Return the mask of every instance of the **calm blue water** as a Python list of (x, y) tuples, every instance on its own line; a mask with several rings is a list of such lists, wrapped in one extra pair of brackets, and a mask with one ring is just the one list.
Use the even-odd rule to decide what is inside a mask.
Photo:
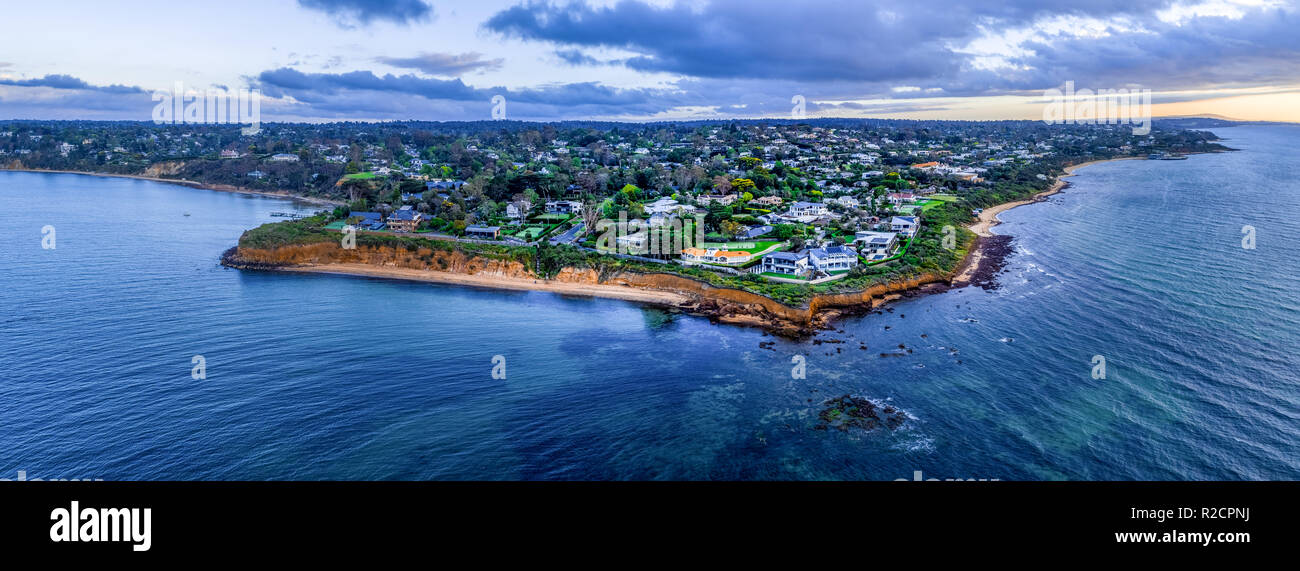
[[(244, 272), (221, 268), (216, 259), (245, 230), (295, 206), (287, 201), (198, 190), (149, 182), (68, 175), (0, 173), (0, 283), (3, 329), (0, 345), (0, 478), (159, 479), (891, 479), (913, 477), (1031, 479), (1294, 479), (1300, 476), (1300, 338), (1297, 246), (1300, 242), (1300, 127), (1240, 127), (1218, 131), (1241, 153), (1199, 156), (1181, 162), (1127, 161), (1084, 168), (1068, 190), (1044, 203), (1005, 212), (999, 231), (1017, 237), (1000, 290), (967, 289), (895, 303), (894, 312), (844, 321), (843, 345), (777, 342), (774, 351), (758, 348), (763, 333), (614, 301), (343, 277)], [(913, 417), (899, 432), (814, 431), (821, 400), (847, 393), (890, 402)], [(1242, 225), (1257, 228), (1257, 249), (1241, 248)], [(807, 379), (791, 378), (794, 354), (807, 358)], [(190, 378), (194, 355), (206, 357), (207, 379)], [(56, 250), (40, 248), (44, 225), (56, 227)], [(493, 380), (491, 359), (506, 356), (507, 379)], [(1092, 379), (1094, 354), (1107, 359), (1106, 379)], [(880, 358), (901, 342), (915, 351), (903, 358)]]

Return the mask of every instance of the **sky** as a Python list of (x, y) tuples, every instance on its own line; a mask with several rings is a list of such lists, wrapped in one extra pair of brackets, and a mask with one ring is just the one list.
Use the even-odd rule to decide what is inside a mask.
[(1214, 115), (1249, 120), (1300, 121), (1300, 0), (958, 0), (607, 0), (546, 2), (534, 0), (227, 0), (217, 3), (166, 0), (7, 2), (0, 42), (0, 119), (151, 119), (158, 90), (258, 90), (263, 121), (402, 120), (492, 120), (493, 96), (503, 96), (505, 118), (528, 120), (670, 120), (789, 117), (800, 109), (809, 117), (879, 117), (925, 119), (1042, 119), (1046, 91), (1072, 82), (1078, 89), (1150, 89), (1154, 116)]

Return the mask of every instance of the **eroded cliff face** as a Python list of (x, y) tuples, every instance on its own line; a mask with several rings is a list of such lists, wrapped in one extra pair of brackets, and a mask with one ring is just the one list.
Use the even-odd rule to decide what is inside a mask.
[[(603, 276), (594, 269), (566, 268), (557, 274), (551, 281), (577, 284), (623, 286), (673, 292), (687, 296), (691, 301), (678, 307), (685, 311), (710, 317), (722, 322), (761, 327), (782, 335), (804, 336), (826, 327), (829, 321), (844, 312), (868, 310), (882, 303), (893, 294), (931, 283), (947, 281), (945, 276), (925, 275), (912, 280), (876, 286), (859, 292), (813, 296), (807, 307), (791, 307), (761, 295), (736, 289), (720, 288), (682, 276), (658, 273), (617, 272)], [(528, 266), (517, 261), (468, 256), (461, 252), (421, 248), (413, 252), (402, 248), (383, 248), (360, 246), (355, 249), (343, 249), (335, 241), (267, 249), (233, 248), (223, 256), (222, 264), (243, 269), (273, 269), (282, 267), (346, 263), (532, 280), (539, 279)]]

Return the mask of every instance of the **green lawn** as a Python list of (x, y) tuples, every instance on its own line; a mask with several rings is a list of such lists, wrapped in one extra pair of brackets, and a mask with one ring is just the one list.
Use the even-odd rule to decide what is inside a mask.
[(706, 242), (699, 247), (705, 248), (716, 248), (735, 251), (744, 251), (752, 254), (763, 251), (776, 244), (782, 243), (779, 241), (757, 241), (755, 242), (728, 242), (724, 243), (716, 242)]
[(794, 280), (805, 281), (809, 281), (802, 278), (791, 275), (772, 272), (761, 272), (759, 275), (770, 277), (780, 278)]
[(371, 172), (363, 172), (361, 173), (357, 173), (345, 175), (343, 178), (346, 180), (368, 180), (376, 178), (375, 173)]
[(543, 221), (553, 221), (560, 222), (568, 220), (573, 215), (565, 214), (554, 213), (550, 214), (543, 214), (532, 217), (534, 220)]

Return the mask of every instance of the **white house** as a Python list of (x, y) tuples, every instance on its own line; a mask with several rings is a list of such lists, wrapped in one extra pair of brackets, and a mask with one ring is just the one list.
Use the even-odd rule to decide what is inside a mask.
[(842, 271), (850, 269), (858, 264), (857, 253), (846, 247), (837, 245), (828, 247), (811, 249), (807, 252), (809, 264), (817, 269), (825, 272)]
[(854, 243), (858, 245), (860, 254), (872, 261), (882, 260), (892, 255), (898, 243), (897, 234), (892, 232), (879, 232), (861, 231), (855, 233)]
[(891, 218), (890, 225), (890, 230), (908, 237), (914, 235), (919, 226), (916, 216), (895, 216)]
[(792, 203), (788, 211), (788, 215), (793, 217), (814, 216), (814, 217), (826, 215), (828, 211), (825, 205), (820, 203), (804, 202), (801, 201)]
[(809, 262), (807, 253), (796, 253), (781, 251), (776, 251), (763, 256), (761, 267), (763, 272), (798, 276), (807, 274), (809, 270)]

